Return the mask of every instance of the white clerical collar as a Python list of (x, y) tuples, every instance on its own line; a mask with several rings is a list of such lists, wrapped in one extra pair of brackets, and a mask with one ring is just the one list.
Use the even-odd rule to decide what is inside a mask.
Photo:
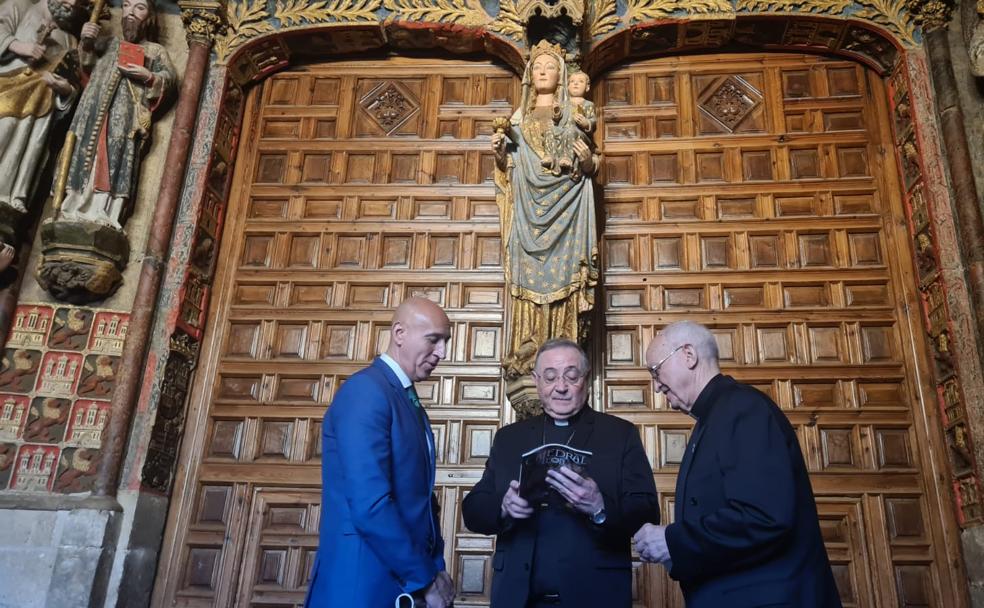
[(413, 384), (411, 380), (396, 361), (386, 353), (382, 353), (379, 358), (391, 368), (391, 369), (397, 376), (400, 381), (403, 388), (410, 388)]
[(553, 419), (553, 422), (555, 426), (560, 427), (564, 427), (569, 426), (570, 422), (566, 419)]

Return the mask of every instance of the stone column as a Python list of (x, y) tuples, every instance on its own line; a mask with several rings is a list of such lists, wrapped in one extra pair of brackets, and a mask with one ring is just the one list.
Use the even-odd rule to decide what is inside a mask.
[(208, 69), (211, 46), (218, 29), (222, 26), (223, 2), (219, 0), (179, 0), (188, 40), (189, 52), (185, 75), (181, 87), (165, 164), (169, 169), (162, 180), (150, 227), (147, 246), (140, 273), (128, 331), (123, 347), (122, 358), (127, 364), (122, 366), (111, 404), (111, 411), (93, 493), (98, 496), (114, 496), (118, 488), (120, 472), (134, 410), (144, 376), (144, 368), (154, 313), (154, 304), (157, 299), (172, 237), (175, 217), (188, 160), (201, 92)]
[(946, 160), (953, 197), (959, 243), (967, 273), (968, 289), (974, 311), (979, 358), (984, 362), (984, 237), (984, 223), (973, 173), (972, 164), (952, 61), (946, 30), (950, 10), (941, 4), (941, 9), (934, 11), (924, 10), (921, 15), (942, 134), (946, 149)]

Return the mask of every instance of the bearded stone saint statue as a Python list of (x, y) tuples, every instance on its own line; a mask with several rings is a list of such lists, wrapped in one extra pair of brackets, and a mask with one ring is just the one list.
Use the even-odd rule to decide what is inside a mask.
[(89, 22), (83, 29), (79, 53), (83, 71), (89, 74), (89, 81), (80, 98), (61, 156), (54, 189), (54, 217), (43, 223), (41, 228), (42, 256), (38, 271), (38, 282), (57, 299), (75, 303), (85, 303), (106, 298), (119, 286), (129, 255), (129, 244), (123, 227), (129, 214), (136, 191), (140, 163), (150, 138), (153, 114), (175, 88), (176, 73), (165, 48), (154, 41), (157, 31), (156, 7), (153, 0), (123, 0), (121, 25), (123, 37), (100, 38), (98, 25)]
[(76, 33), (86, 14), (87, 4), (82, 0), (5, 0), (0, 6), (0, 240), (13, 242), (16, 223), (28, 211), (35, 193), (40, 172), (46, 161), (49, 143), (48, 139), (53, 123), (69, 112), (76, 95), (78, 83), (72, 81), (71, 69), (65, 67), (74, 57), (66, 57), (77, 45)]
[(99, 223), (121, 230), (136, 189), (139, 162), (150, 135), (152, 113), (174, 88), (176, 74), (166, 50), (156, 42), (157, 20), (154, 0), (124, 0), (122, 11), (123, 40), (114, 37), (108, 40), (104, 49), (94, 49), (83, 43), (79, 51), (83, 67), (92, 69), (89, 82), (82, 95), (70, 131), (77, 139), (68, 174), (67, 191), (60, 213), (61, 219)]
[[(563, 138), (559, 135), (575, 129), (573, 108), (567, 90), (568, 77), (564, 50), (559, 46), (543, 41), (533, 47), (523, 75), (521, 103), (510, 119), (496, 118), (491, 142), (497, 165), (495, 177), (505, 253), (505, 273), (511, 296), (511, 319), (504, 373), (507, 380), (517, 380), (532, 371), (536, 350), (548, 339), (561, 337), (577, 341), (585, 337), (586, 315), (594, 306), (594, 288), (598, 280), (595, 204), (592, 178), (597, 168), (590, 148), (582, 138)], [(576, 160), (573, 164), (559, 170), (551, 165), (551, 158), (561, 154)], [(559, 150), (562, 145), (570, 146), (572, 150)]]

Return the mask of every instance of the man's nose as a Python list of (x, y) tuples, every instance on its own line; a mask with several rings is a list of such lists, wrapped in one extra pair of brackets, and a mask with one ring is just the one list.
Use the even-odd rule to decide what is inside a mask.
[(448, 342), (446, 341), (440, 341), (437, 346), (435, 353), (438, 357), (442, 360), (446, 358)]

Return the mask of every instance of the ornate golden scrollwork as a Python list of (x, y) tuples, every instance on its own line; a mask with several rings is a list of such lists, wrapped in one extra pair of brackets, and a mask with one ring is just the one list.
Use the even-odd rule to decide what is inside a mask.
[(694, 18), (704, 18), (722, 16), (733, 16), (736, 11), (729, 0), (629, 0), (624, 18), (625, 23), (629, 26), (633, 23), (669, 17), (675, 13), (685, 10), (687, 16)]
[(496, 18), (488, 27), (491, 30), (518, 41), (523, 41), (525, 34), (525, 25), (519, 15), (519, 11), (515, 0), (504, 0), (499, 3), (499, 12)]
[(220, 62), (228, 58), (235, 49), (252, 39), (274, 31), (273, 25), (270, 21), (271, 16), (267, 9), (267, 0), (247, 0), (243, 2), (231, 2), (227, 5), (226, 20), (228, 27), (225, 34), (216, 41), (216, 52)]
[(915, 23), (913, 15), (908, 12), (906, 0), (862, 0), (858, 2), (863, 8), (850, 16), (867, 20), (892, 32), (904, 45), (915, 45)]
[(853, 0), (737, 0), (736, 10), (747, 12), (762, 12), (766, 13), (779, 12), (794, 12), (814, 14), (840, 14), (853, 4)]
[(484, 25), (490, 22), (491, 18), (476, 0), (384, 0), (383, 6), (392, 13), (390, 19), (436, 23), (450, 23), (468, 26), (475, 26)]
[(952, 2), (946, 2), (939, 0), (906, 0), (906, 6), (909, 13), (915, 16), (915, 20), (926, 32), (937, 28), (944, 27), (950, 19), (953, 7)]
[(619, 22), (619, 17), (617, 13), (617, 5), (616, 0), (588, 0), (586, 10), (586, 18), (588, 37), (593, 38), (598, 37), (615, 29)]
[(371, 22), (377, 20), (376, 13), (381, 4), (380, 0), (324, 0), (313, 2), (306, 0), (278, 0), (273, 16), (285, 27), (292, 27), (318, 23), (335, 22), (355, 23), (360, 22)]

